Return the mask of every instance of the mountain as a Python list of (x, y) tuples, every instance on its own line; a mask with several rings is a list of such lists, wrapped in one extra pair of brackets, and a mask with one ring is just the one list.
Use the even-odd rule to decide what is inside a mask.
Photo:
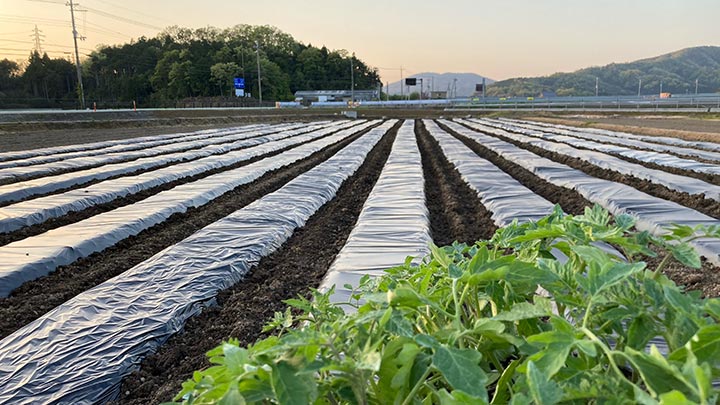
[[(445, 91), (452, 89), (454, 79), (457, 79), (456, 86), (458, 97), (468, 97), (474, 93), (476, 84), (482, 83), (483, 77), (477, 74), (471, 73), (440, 73), (426, 72), (413, 75), (406, 76), (408, 77), (423, 78), (423, 83), (424, 91), (427, 91), (428, 85), (432, 83), (432, 88), (436, 91)], [(393, 95), (401, 93), (400, 80), (389, 84), (389, 94)], [(417, 92), (419, 89), (419, 81), (418, 86), (410, 87), (410, 92)], [(485, 77), (486, 84), (494, 83), (495, 81)], [(383, 84), (383, 91), (387, 92), (386, 84)], [(403, 85), (402, 91), (406, 93), (406, 89)]]
[(568, 73), (558, 73), (545, 77), (516, 78), (499, 81), (488, 87), (487, 95), (498, 96), (537, 96), (544, 92), (554, 92), (559, 96), (590, 96), (595, 94), (596, 76), (599, 82), (599, 95), (638, 95), (638, 86), (641, 80), (641, 95), (660, 94), (660, 82), (664, 92), (679, 93), (695, 93), (695, 80), (698, 79), (698, 93), (720, 92), (720, 47), (712, 46), (703, 46), (684, 49), (655, 57), (627, 63), (614, 63), (600, 67), (591, 67)]

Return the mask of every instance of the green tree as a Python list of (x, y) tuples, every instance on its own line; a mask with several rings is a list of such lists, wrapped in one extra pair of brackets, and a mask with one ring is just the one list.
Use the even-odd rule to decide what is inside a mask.
[(233, 83), (234, 78), (237, 77), (240, 72), (240, 68), (235, 62), (230, 62), (228, 63), (216, 63), (210, 67), (211, 76), (213, 80), (218, 86), (220, 91), (220, 95), (223, 95), (225, 89), (230, 90)]

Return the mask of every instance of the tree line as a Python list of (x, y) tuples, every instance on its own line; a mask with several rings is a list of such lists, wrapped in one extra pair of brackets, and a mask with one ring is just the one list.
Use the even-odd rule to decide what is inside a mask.
[[(83, 83), (88, 104), (95, 102), (100, 106), (126, 105), (134, 100), (141, 107), (165, 107), (175, 105), (176, 101), (191, 98), (234, 98), (233, 77), (245, 77), (246, 91), (254, 98), (259, 97), (257, 64), (259, 59), (263, 99), (270, 101), (292, 100), (294, 92), (300, 90), (349, 89), (351, 85), (351, 57), (356, 89), (375, 89), (381, 83), (378, 71), (344, 50), (332, 50), (299, 42), (290, 35), (270, 26), (239, 25), (226, 29), (211, 27), (192, 29), (172, 26), (152, 38), (143, 37), (129, 43), (113, 46), (101, 46), (82, 61)], [(0, 108), (43, 107), (74, 106), (78, 101), (78, 87), (74, 65), (64, 59), (55, 59), (32, 51), (24, 67), (8, 59), (0, 60)]]

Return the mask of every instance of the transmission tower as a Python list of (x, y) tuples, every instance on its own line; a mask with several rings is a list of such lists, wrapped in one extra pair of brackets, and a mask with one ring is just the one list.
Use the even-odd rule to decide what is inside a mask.
[(34, 45), (34, 49), (38, 54), (42, 54), (42, 45), (41, 45), (44, 40), (45, 35), (43, 35), (41, 30), (38, 29), (37, 25), (35, 25), (35, 27), (31, 36), (33, 39)]

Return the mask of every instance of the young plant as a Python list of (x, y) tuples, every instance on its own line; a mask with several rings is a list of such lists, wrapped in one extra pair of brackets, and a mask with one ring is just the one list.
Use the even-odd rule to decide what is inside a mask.
[(499, 230), (490, 241), (431, 248), (431, 254), (417, 267), (408, 262), (375, 279), (365, 278), (344, 309), (328, 300), (331, 293), (312, 292), (312, 297), (288, 300), (288, 311), (277, 314), (267, 327), (278, 334), (242, 348), (232, 339), (208, 353), (213, 367), (195, 373), (175, 399), (187, 404), (231, 403), (330, 404), (543, 404), (570, 403), (715, 404), (720, 397), (720, 391), (711, 384), (720, 374), (720, 301), (685, 292), (655, 269), (649, 269), (636, 258), (655, 254), (651, 247), (663, 249), (686, 265), (699, 266), (700, 260), (687, 243), (690, 238), (716, 236), (717, 229), (676, 227), (663, 238), (632, 230), (635, 221), (629, 216), (612, 217), (597, 206), (578, 216), (565, 215), (559, 210), (535, 223), (514, 224)]

